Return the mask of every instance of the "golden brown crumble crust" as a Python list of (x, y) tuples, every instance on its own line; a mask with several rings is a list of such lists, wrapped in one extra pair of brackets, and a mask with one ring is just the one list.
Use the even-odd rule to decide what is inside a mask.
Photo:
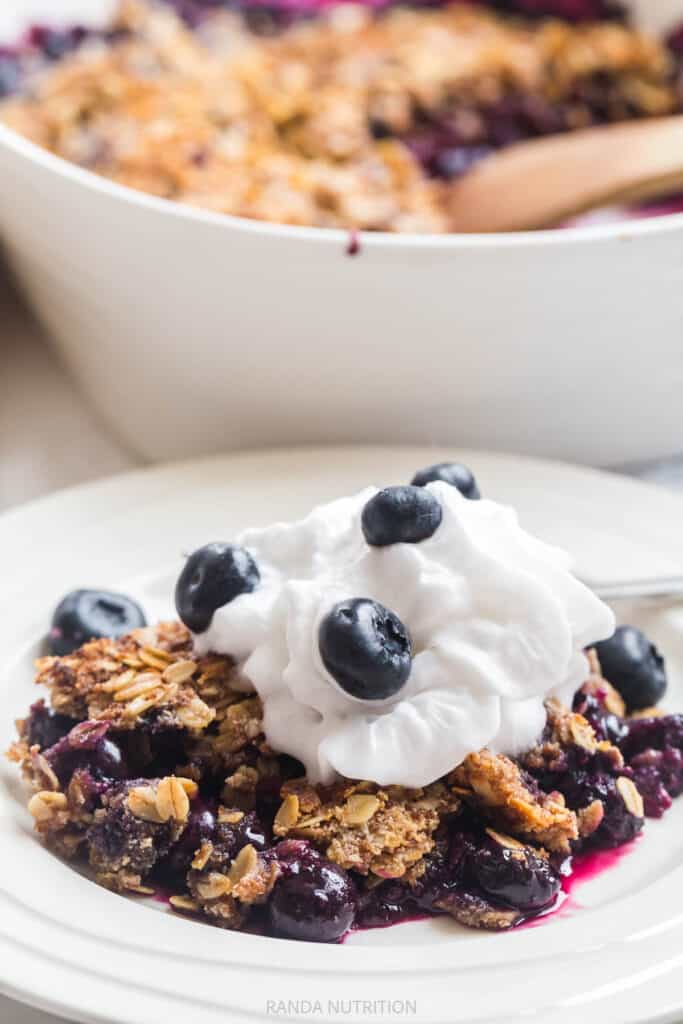
[(449, 777), (455, 792), (468, 803), (476, 807), (496, 823), (500, 823), (509, 831), (526, 839), (540, 844), (553, 852), (570, 852), (570, 842), (579, 838), (576, 814), (567, 807), (562, 794), (541, 792), (524, 774), (517, 763), (502, 755), (495, 755), (486, 750), (468, 755)]
[[(546, 702), (547, 718), (546, 735), (542, 741), (523, 756), (522, 761), (525, 767), (532, 771), (554, 771), (560, 766), (567, 750), (576, 748), (588, 755), (598, 755), (616, 771), (623, 767), (623, 758), (619, 749), (606, 740), (598, 741), (592, 727), (583, 716), (567, 708), (554, 698)], [(586, 685), (587, 693), (597, 686), (597, 680), (592, 676)], [(604, 686), (610, 686), (603, 681)]]
[(118, 729), (133, 729), (142, 717), (152, 713), (161, 717), (165, 726), (183, 728), (199, 735), (217, 717), (223, 728), (223, 719), (232, 714), (231, 705), (245, 700), (244, 681), (238, 679), (233, 662), (228, 658), (212, 656), (197, 658), (192, 651), (191, 636), (185, 627), (176, 622), (166, 622), (154, 627), (144, 627), (117, 641), (106, 639), (93, 640), (71, 655), (63, 657), (46, 657), (38, 660), (36, 682), (49, 690), (52, 709), (76, 719), (107, 721)]
[(461, 802), (441, 781), (422, 789), (409, 789), (394, 786), (380, 787), (372, 783), (344, 780), (330, 787), (313, 787), (304, 778), (285, 783), (282, 789), (283, 802), (275, 818), (274, 831), (276, 836), (308, 839), (323, 851), (329, 859), (346, 869), (351, 869), (365, 875), (372, 873), (381, 878), (400, 878), (434, 847), (433, 835), (444, 815), (457, 813)]

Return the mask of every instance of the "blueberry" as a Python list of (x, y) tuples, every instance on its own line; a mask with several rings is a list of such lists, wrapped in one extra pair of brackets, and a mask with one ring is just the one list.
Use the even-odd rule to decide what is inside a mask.
[(10, 95), (19, 89), (21, 78), (21, 73), (19, 59), (11, 52), (0, 48), (0, 99)]
[(26, 722), (27, 738), (30, 746), (36, 745), (42, 750), (52, 747), (76, 725), (76, 720), (55, 712), (46, 706), (44, 700), (40, 700), (31, 706), (29, 716)]
[(68, 53), (73, 47), (71, 36), (67, 33), (63, 33), (49, 30), (45, 30), (41, 35), (39, 46), (47, 60), (57, 61)]
[(347, 693), (364, 700), (381, 700), (395, 695), (408, 679), (411, 669), (411, 640), (407, 629), (396, 615), (379, 603), (364, 597), (340, 602), (324, 617), (319, 630), (319, 649), (326, 669)]
[(461, 464), (445, 462), (432, 465), (417, 472), (413, 478), (412, 485), (418, 487), (423, 487), (432, 482), (444, 482), (454, 487), (465, 497), (472, 500), (478, 500), (481, 496), (476, 480), (470, 469)]
[(547, 860), (528, 848), (511, 848), (489, 839), (471, 857), (470, 866), (472, 874), (483, 891), (494, 900), (525, 912), (538, 911), (552, 904), (560, 888), (560, 879)]
[(126, 773), (125, 761), (121, 750), (117, 743), (105, 737), (96, 747), (92, 755), (92, 764), (98, 775), (103, 778), (112, 779), (122, 779)]
[(493, 151), (490, 147), (482, 145), (467, 145), (446, 148), (437, 155), (434, 161), (434, 168), (436, 175), (449, 181), (461, 177), (474, 168), (477, 164), (491, 155)]
[(419, 916), (421, 911), (410, 885), (397, 880), (392, 879), (362, 891), (356, 916), (356, 923), (362, 928), (385, 927), (403, 920)]
[(599, 693), (590, 693), (582, 689), (576, 692), (573, 703), (573, 710), (582, 715), (594, 729), (598, 740), (606, 740), (616, 746), (628, 735), (628, 724), (615, 714), (609, 711), (605, 705), (605, 698)]
[(284, 842), (275, 849), (283, 873), (275, 886), (269, 904), (269, 910), (272, 927), (277, 934), (299, 940), (319, 942), (336, 942), (345, 934), (353, 923), (357, 901), (355, 888), (348, 874), (342, 869), (302, 843), (291, 844)]
[(66, 785), (75, 771), (85, 770), (97, 781), (110, 781), (122, 779), (128, 774), (126, 760), (119, 745), (107, 735), (110, 729), (109, 722), (87, 721), (76, 725), (53, 745), (44, 751), (44, 756), (62, 783)]
[(619, 691), (625, 702), (629, 711), (633, 711), (656, 705), (663, 696), (667, 687), (667, 678), (664, 660), (656, 648), (641, 631), (631, 626), (623, 626), (618, 628), (612, 637), (596, 645), (596, 649), (605, 678)]
[(244, 593), (252, 592), (259, 585), (260, 573), (252, 557), (244, 548), (220, 543), (211, 543), (195, 551), (188, 559), (176, 585), (175, 596), (176, 606), (179, 616), (186, 626), (194, 633), (202, 633), (208, 629), (215, 611)]
[(602, 803), (604, 815), (599, 827), (584, 841), (583, 846), (587, 849), (607, 849), (617, 847), (632, 840), (643, 828), (643, 818), (633, 813), (627, 805), (620, 791), (615, 777), (606, 773), (578, 769), (569, 774), (554, 780), (556, 789), (563, 794), (569, 807), (574, 811), (587, 807), (597, 799)]
[(250, 811), (244, 814), (237, 823), (223, 822), (219, 821), (216, 826), (212, 840), (216, 849), (221, 851), (230, 858), (234, 858), (245, 845), (249, 844), (259, 851), (265, 850), (267, 843), (264, 827), (254, 811)]
[(185, 829), (180, 839), (176, 842), (163, 866), (165, 873), (178, 880), (184, 881), (196, 853), (203, 842), (212, 839), (216, 823), (212, 807), (207, 804), (199, 803), (196, 807), (190, 810)]
[[(663, 783), (657, 764), (643, 763), (633, 767), (633, 780), (643, 799), (645, 816), (653, 818), (661, 818), (672, 805), (672, 796)], [(659, 758), (661, 752), (650, 752)], [(646, 755), (638, 755), (641, 761)]]
[(104, 637), (116, 638), (124, 635), (139, 627), (146, 626), (146, 618), (140, 606), (127, 596), (98, 590), (77, 590), (66, 595), (57, 607), (53, 616), (48, 641), (50, 653), (59, 656), (67, 655), (89, 640)]
[(680, 60), (683, 56), (683, 24), (677, 24), (672, 32), (668, 36), (666, 40), (667, 45), (677, 59)]
[(672, 715), (633, 719), (626, 721), (627, 730), (618, 745), (629, 764), (635, 756), (648, 750), (676, 750), (683, 751), (683, 714), (674, 714)]
[(469, 843), (467, 839), (461, 844), (464, 837), (456, 834), (451, 843), (438, 841), (433, 851), (424, 858), (424, 869), (418, 880), (411, 887), (414, 897), (421, 909), (432, 911), (438, 901), (447, 897), (454, 889), (462, 886), (466, 860), (465, 852), (469, 849)]
[(436, 497), (422, 488), (414, 486), (396, 486), (382, 490), (367, 502), (363, 510), (361, 522), (364, 535), (369, 545), (377, 547), (387, 546), (399, 543), (418, 543), (432, 536), (440, 525), (442, 518), (442, 508)]
[(368, 127), (371, 135), (374, 140), (383, 140), (392, 137), (394, 133), (390, 125), (381, 118), (374, 116), (370, 116), (368, 123)]

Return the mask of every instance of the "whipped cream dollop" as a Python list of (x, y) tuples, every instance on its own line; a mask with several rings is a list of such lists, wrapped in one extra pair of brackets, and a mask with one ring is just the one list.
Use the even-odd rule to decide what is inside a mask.
[[(217, 610), (207, 631), (195, 637), (197, 653), (214, 652), (233, 656), (263, 701), (265, 735), (272, 748), (302, 760), (311, 781), (327, 783), (339, 775), (387, 784), (423, 787), (450, 771), (470, 753), (484, 748), (514, 756), (536, 743), (545, 725), (544, 700), (553, 695), (568, 702), (589, 673), (584, 648), (613, 634), (615, 620), (609, 608), (571, 574), (569, 556), (522, 531), (514, 511), (489, 500), (468, 501), (453, 487), (437, 481), (427, 487), (442, 505), (442, 520), (433, 535), (419, 543), (369, 547), (361, 527), (361, 514), (375, 487), (316, 508), (304, 520), (245, 531), (235, 540), (252, 554), (261, 574), (260, 585)], [(343, 691), (324, 666), (319, 647), (320, 624), (337, 602), (358, 597), (375, 599), (396, 614), (411, 634), (413, 659), (409, 677), (398, 694), (384, 701), (361, 700)]]

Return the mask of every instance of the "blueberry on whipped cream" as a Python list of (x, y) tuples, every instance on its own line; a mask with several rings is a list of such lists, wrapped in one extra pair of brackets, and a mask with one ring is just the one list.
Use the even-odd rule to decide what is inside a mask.
[(382, 489), (368, 501), (363, 509), (361, 522), (364, 536), (368, 544), (375, 547), (383, 547), (401, 543), (418, 543), (432, 536), (439, 527), (442, 517), (442, 511), (438, 499), (430, 492), (418, 487), (410, 486), (397, 486)]
[(188, 559), (176, 585), (175, 598), (178, 615), (192, 632), (201, 633), (209, 627), (214, 612), (242, 594), (252, 592), (259, 583), (260, 576), (258, 568), (248, 551), (238, 546), (216, 543), (211, 543), (195, 551)]
[[(468, 501), (457, 488), (440, 480), (419, 488), (407, 488), (411, 500), (393, 505), (383, 495), (397, 493), (370, 488), (314, 509), (304, 520), (245, 531), (235, 540), (261, 578), (230, 599), (209, 601), (194, 639), (196, 654), (229, 654), (263, 701), (265, 738), (273, 749), (300, 759), (311, 782), (332, 782), (337, 776), (422, 788), (447, 773), (470, 753), (483, 748), (514, 757), (537, 742), (546, 721), (544, 701), (553, 696), (568, 704), (589, 673), (584, 649), (613, 634), (614, 614), (571, 574), (568, 556), (523, 532), (513, 511), (488, 500)], [(372, 659), (393, 616), (410, 639), (411, 661), (406, 679), (397, 670), (390, 686)], [(404, 508), (429, 512), (423, 540), (405, 528)], [(385, 536), (395, 529), (392, 543), (373, 544), (379, 525), (368, 509), (389, 509)], [(363, 690), (384, 695), (375, 702), (357, 697)], [(385, 619), (372, 626), (372, 609), (380, 607)], [(342, 607), (352, 615), (343, 629), (338, 617)], [(194, 578), (189, 563), (182, 575), (183, 586)], [(399, 626), (390, 639), (400, 652)], [(346, 653), (340, 638), (345, 629), (349, 640)], [(414, 491), (424, 499), (413, 503)]]
[(472, 500), (480, 500), (481, 494), (477, 482), (471, 470), (463, 464), (451, 462), (442, 462), (427, 467), (417, 472), (411, 482), (414, 487), (425, 487), (428, 483), (442, 481), (458, 489), (463, 496)]
[(396, 695), (409, 677), (411, 668), (411, 639), (403, 623), (388, 609), (376, 601), (359, 598), (340, 602), (323, 619), (319, 632), (319, 647), (324, 666), (345, 692), (361, 700), (384, 700)]

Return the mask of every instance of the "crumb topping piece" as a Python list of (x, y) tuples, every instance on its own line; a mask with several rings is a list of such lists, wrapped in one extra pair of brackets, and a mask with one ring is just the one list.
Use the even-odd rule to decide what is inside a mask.
[[(623, 769), (623, 757), (619, 749), (608, 740), (598, 740), (592, 726), (582, 715), (567, 708), (554, 698), (546, 702), (547, 723), (543, 739), (521, 759), (525, 767), (534, 773), (566, 771), (577, 763), (598, 759), (612, 770)], [(596, 679), (590, 679), (586, 692), (603, 692)]]
[(199, 850), (188, 876), (188, 887), (196, 905), (219, 925), (229, 928), (239, 927), (245, 921), (251, 906), (264, 903), (280, 875), (280, 869), (276, 859), (261, 854), (252, 844), (244, 845), (232, 859), (226, 858), (224, 850), (209, 843)]
[(500, 824), (513, 833), (545, 847), (552, 852), (570, 853), (570, 843), (579, 837), (576, 815), (566, 806), (564, 798), (560, 793), (542, 791), (530, 776), (526, 776), (518, 764), (507, 757), (484, 750), (468, 756), (449, 778), (455, 793), (466, 802), (480, 810), (496, 824)]
[(304, 778), (284, 783), (281, 794), (284, 799), (274, 819), (275, 836), (309, 840), (331, 860), (346, 869), (352, 869), (364, 875), (372, 874), (382, 878), (399, 878), (434, 847), (434, 834), (443, 816), (458, 813), (461, 801), (440, 781), (423, 789), (411, 790), (400, 787), (379, 787), (371, 783), (344, 781), (329, 787), (313, 787)]
[(172, 622), (153, 627), (145, 627), (119, 640), (104, 639), (91, 641), (72, 654), (61, 657), (43, 657), (37, 663), (37, 683), (48, 687), (53, 710), (80, 720), (85, 718), (109, 722), (118, 729), (132, 730), (143, 720), (153, 718), (161, 727), (186, 729), (191, 733), (200, 734), (217, 717), (224, 718), (231, 704), (244, 700), (244, 680), (238, 680), (234, 665), (230, 659), (213, 656), (197, 659), (192, 656), (192, 643), (190, 633), (179, 623)]
[[(183, 834), (189, 809), (189, 798), (181, 780), (172, 777), (168, 779), (150, 780), (141, 785), (129, 781), (109, 788), (102, 794), (101, 807), (94, 812), (93, 821), (86, 833), (89, 859), (98, 883), (115, 890), (141, 893), (154, 892), (142, 883), (160, 859), (166, 855)], [(176, 802), (175, 808), (171, 810), (169, 796), (172, 791)]]

